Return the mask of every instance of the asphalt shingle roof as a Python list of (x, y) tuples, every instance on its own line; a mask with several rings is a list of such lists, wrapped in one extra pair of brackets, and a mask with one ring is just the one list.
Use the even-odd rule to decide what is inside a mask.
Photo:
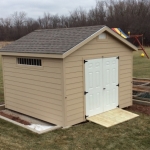
[(37, 30), (23, 37), (9, 45), (1, 49), (0, 48), (0, 52), (8, 52), (27, 53), (32, 53), (51, 54), (62, 54), (66, 52), (75, 46), (80, 43), (93, 34), (105, 26), (100, 25), (98, 26), (87, 26), (83, 27), (67, 28), (51, 29), (47, 29)]

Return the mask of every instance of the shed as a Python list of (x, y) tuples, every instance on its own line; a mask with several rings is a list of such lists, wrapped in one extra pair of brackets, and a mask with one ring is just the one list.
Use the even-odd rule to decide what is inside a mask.
[(48, 29), (37, 30), (23, 37), (9, 45), (1, 49), (3, 73), (5, 107), (12, 110), (55, 124), (65, 127), (80, 123), (86, 120), (86, 116), (91, 116), (113, 109), (117, 107), (122, 108), (127, 107), (132, 105), (132, 83), (133, 51), (137, 51), (136, 47), (106, 26), (102, 26), (93, 26), (70, 28)]

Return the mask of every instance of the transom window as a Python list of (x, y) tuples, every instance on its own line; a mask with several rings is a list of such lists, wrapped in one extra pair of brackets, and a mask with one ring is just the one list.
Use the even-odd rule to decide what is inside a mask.
[(37, 59), (27, 58), (17, 58), (18, 65), (19, 64), (28, 65), (37, 66), (41, 66), (42, 64), (41, 63), (41, 59)]

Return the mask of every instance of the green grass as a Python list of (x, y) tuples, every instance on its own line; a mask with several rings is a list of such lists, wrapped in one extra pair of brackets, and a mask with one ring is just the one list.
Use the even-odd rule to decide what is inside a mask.
[(55, 130), (42, 135), (38, 135), (27, 130), (2, 120), (0, 120), (0, 150), (150, 150), (150, 117), (142, 114), (140, 116), (134, 119), (112, 127), (110, 128), (106, 128), (96, 124), (89, 122), (82, 124), (77, 125), (65, 130), (61, 129)]
[[(144, 78), (150, 78), (150, 59), (145, 58), (147, 57), (142, 57), (140, 56), (142, 52), (143, 51), (137, 51), (139, 52), (134, 52), (133, 59), (133, 77)], [(146, 51), (150, 58), (150, 48), (146, 48)]]

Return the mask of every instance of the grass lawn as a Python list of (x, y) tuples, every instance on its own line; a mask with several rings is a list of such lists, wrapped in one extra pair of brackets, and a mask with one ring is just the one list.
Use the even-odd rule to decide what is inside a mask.
[(96, 124), (89, 122), (82, 124), (77, 125), (65, 130), (61, 129), (46, 133), (47, 134), (39, 135), (35, 134), (27, 130), (2, 120), (0, 120), (0, 150), (81, 150), (137, 150), (150, 150), (150, 117), (142, 114), (140, 116), (134, 119), (115, 126), (108, 129)]

